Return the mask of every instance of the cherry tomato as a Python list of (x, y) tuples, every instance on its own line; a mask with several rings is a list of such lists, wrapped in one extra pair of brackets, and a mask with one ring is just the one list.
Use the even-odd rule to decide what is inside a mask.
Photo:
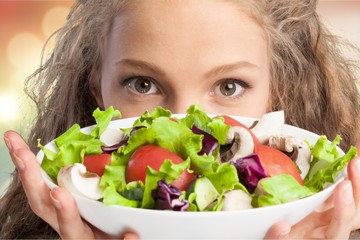
[(224, 119), (224, 123), (230, 126), (239, 126), (244, 128), (247, 129), (250, 133), (253, 139), (254, 143), (255, 146), (261, 143), (259, 141), (257, 138), (249, 128), (243, 124), (231, 117), (226, 115), (221, 115), (216, 117), (223, 117)]
[[(178, 164), (184, 161), (184, 160), (174, 153), (167, 150), (161, 147), (153, 145), (146, 145), (137, 149), (130, 158), (127, 165), (126, 174), (126, 182), (136, 181), (140, 181), (145, 182), (146, 170), (147, 166), (149, 166), (155, 170), (158, 171), (164, 160), (169, 159), (175, 164)], [(192, 174), (186, 170), (181, 173), (178, 179), (174, 180), (171, 184), (181, 190), (185, 190), (191, 181), (196, 177)]]
[(280, 174), (288, 174), (293, 176), (299, 183), (299, 184), (303, 185), (303, 181), (301, 177), (298, 169), (293, 161), (285, 154), (279, 150), (268, 146), (259, 144), (255, 146), (255, 151), (258, 155), (261, 163), (267, 175), (271, 177), (272, 176)]
[(87, 171), (98, 174), (100, 176), (102, 176), (105, 170), (105, 165), (109, 165), (110, 164), (111, 156), (110, 154), (104, 153), (105, 154), (100, 154), (88, 155), (84, 157), (84, 161), (83, 163), (85, 166), (87, 170)]

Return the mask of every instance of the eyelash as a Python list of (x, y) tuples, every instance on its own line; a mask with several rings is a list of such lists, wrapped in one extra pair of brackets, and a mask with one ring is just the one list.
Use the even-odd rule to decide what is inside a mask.
[(214, 91), (211, 92), (212, 95), (216, 95), (216, 91), (220, 86), (222, 83), (231, 84), (235, 84), (242, 88), (240, 89), (234, 89), (237, 91), (242, 91), (234, 96), (231, 96), (217, 95), (224, 98), (232, 99), (236, 99), (241, 97), (245, 94), (246, 90), (253, 88), (251, 86), (251, 85), (246, 82), (242, 80), (231, 78), (225, 78), (227, 79), (222, 79), (216, 82), (214, 86)]
[[(159, 92), (161, 92), (154, 79), (150, 77), (138, 75), (136, 75), (128, 77), (121, 81), (121, 85), (124, 87), (129, 88), (129, 91), (134, 95), (139, 96), (143, 96), (147, 95), (156, 94)], [(251, 85), (250, 85), (246, 82), (242, 80), (230, 78), (225, 78), (227, 79), (222, 79), (218, 81), (214, 84), (213, 91), (209, 94), (213, 95), (217, 95), (216, 93), (221, 84), (225, 83), (228, 84), (235, 84), (239, 86), (240, 87), (236, 87), (235, 91), (242, 91), (234, 96), (225, 96), (221, 94), (218, 94), (219, 98), (220, 97), (231, 99), (234, 99), (242, 97), (246, 90), (251, 88)], [(132, 90), (134, 86), (129, 86), (134, 82), (131, 82), (137, 79), (141, 79), (150, 82), (152, 86), (149, 87), (151, 88), (155, 87), (157, 92), (153, 93), (146, 93), (136, 92), (136, 90)], [(241, 89), (240, 90), (237, 88), (241, 87)]]
[[(123, 87), (129, 88), (130, 92), (134, 95), (140, 96), (147, 95), (155, 94), (158, 92), (160, 92), (160, 90), (156, 83), (156, 82), (153, 78), (145, 76), (137, 75), (133, 75), (135, 76), (128, 77), (120, 82)], [(137, 92), (131, 88), (135, 87), (130, 85), (131, 84), (134, 82), (131, 82), (137, 79), (141, 79), (150, 82), (152, 86), (150, 86), (151, 88), (156, 87), (157, 92), (155, 93), (147, 93), (149, 94)]]

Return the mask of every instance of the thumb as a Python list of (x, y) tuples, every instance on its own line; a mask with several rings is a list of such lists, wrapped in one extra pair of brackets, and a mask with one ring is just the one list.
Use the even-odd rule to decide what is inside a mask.
[(283, 221), (282, 221), (273, 225), (266, 234), (264, 238), (265, 239), (286, 239), (289, 235), (291, 228), (291, 226), (287, 223)]

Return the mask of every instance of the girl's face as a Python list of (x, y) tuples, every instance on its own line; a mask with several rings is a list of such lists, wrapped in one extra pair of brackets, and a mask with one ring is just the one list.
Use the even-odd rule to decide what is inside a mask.
[(192, 0), (166, 1), (135, 1), (116, 17), (110, 30), (103, 58), (101, 82), (101, 96), (97, 98), (99, 104), (105, 108), (111, 105), (120, 110), (124, 117), (136, 116), (147, 110), (151, 111), (155, 106), (162, 106), (169, 109), (174, 113), (184, 113), (191, 104), (198, 103), (209, 113), (239, 115), (253, 117), (260, 117), (268, 110), (269, 90), (270, 81), (268, 48), (263, 31), (259, 26), (236, 5), (225, 1)]

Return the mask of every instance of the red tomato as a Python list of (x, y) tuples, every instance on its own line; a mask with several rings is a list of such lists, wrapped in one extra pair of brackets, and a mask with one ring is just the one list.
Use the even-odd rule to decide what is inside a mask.
[[(137, 149), (133, 154), (129, 160), (126, 171), (126, 182), (136, 181), (140, 181), (145, 182), (146, 170), (147, 166), (149, 166), (155, 170), (158, 171), (161, 165), (166, 159), (170, 159), (174, 164), (178, 164), (184, 161), (184, 160), (174, 153), (167, 150), (161, 147), (153, 145), (146, 145)], [(196, 177), (192, 174), (185, 170), (179, 177), (179, 178), (173, 181), (172, 185), (182, 190), (186, 190), (187, 187), (191, 181)]]
[(110, 165), (111, 155), (109, 154), (103, 153), (105, 154), (100, 154), (88, 155), (84, 157), (84, 161), (83, 163), (85, 166), (87, 170), (87, 171), (98, 174), (100, 176), (102, 176), (105, 170), (105, 165)]
[(258, 155), (261, 163), (265, 171), (268, 176), (273, 176), (279, 174), (287, 174), (291, 175), (303, 186), (303, 181), (301, 177), (298, 169), (293, 161), (287, 155), (280, 151), (274, 148), (264, 145), (259, 144), (255, 146), (255, 151)]
[(255, 146), (261, 143), (259, 141), (257, 138), (249, 128), (243, 124), (233, 118), (226, 115), (221, 115), (216, 117), (223, 117), (224, 119), (224, 123), (230, 126), (239, 126), (244, 128), (248, 130), (250, 133), (253, 139), (254, 143)]

